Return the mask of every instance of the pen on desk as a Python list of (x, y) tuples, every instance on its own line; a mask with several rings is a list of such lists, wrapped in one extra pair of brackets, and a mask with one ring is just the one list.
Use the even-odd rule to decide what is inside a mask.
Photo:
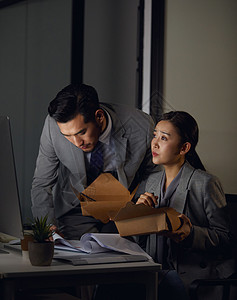
[(97, 202), (96, 201), (96, 200), (92, 198), (81, 192), (80, 194), (85, 197), (91, 201)]

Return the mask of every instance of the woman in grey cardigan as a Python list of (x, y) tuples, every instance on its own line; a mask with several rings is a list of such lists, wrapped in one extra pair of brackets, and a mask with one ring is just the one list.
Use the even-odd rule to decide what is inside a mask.
[(193, 280), (199, 278), (221, 278), (230, 276), (233, 271), (231, 264), (222, 268), (223, 260), (226, 254), (226, 250), (230, 248), (230, 237), (228, 217), (226, 213), (226, 202), (224, 193), (218, 179), (206, 171), (195, 150), (198, 140), (198, 125), (192, 116), (185, 112), (179, 111), (165, 113), (156, 126), (151, 144), (153, 163), (163, 165), (164, 170), (150, 176), (146, 184), (146, 192), (139, 197), (137, 204), (142, 203), (149, 206), (160, 207), (170, 206), (179, 212), (183, 225), (181, 229), (175, 232), (170, 232), (161, 236), (156, 234), (146, 235), (145, 248), (156, 262), (162, 263), (163, 271), (159, 286), (159, 299), (189, 299), (185, 290)]

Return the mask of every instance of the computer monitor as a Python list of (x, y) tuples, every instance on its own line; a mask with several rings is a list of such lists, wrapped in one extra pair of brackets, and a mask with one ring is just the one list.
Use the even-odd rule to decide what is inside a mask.
[(9, 117), (4, 116), (0, 116), (0, 136), (1, 140), (0, 153), (0, 232), (17, 238), (23, 238), (23, 230), (19, 197), (17, 181), (15, 165), (12, 142)]

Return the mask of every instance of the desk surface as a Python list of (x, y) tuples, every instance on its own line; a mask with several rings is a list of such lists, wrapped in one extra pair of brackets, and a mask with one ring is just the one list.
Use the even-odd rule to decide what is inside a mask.
[(22, 257), (21, 253), (15, 253), (11, 252), (8, 254), (0, 254), (0, 278), (10, 278), (36, 276), (44, 276), (59, 275), (74, 274), (105, 273), (143, 271), (156, 272), (161, 269), (161, 265), (155, 263), (151, 261), (141, 262), (112, 263), (104, 264), (99, 264), (85, 265), (75, 266), (68, 263), (63, 263), (59, 261), (53, 260), (51, 266), (46, 266), (42, 267), (32, 266), (28, 260)]
[(0, 254), (0, 282), (3, 296), (3, 300), (15, 299), (17, 291), (22, 290), (42, 288), (70, 287), (74, 286), (75, 287), (86, 285), (116, 283), (116, 284), (132, 282), (143, 284), (146, 286), (146, 300), (152, 300), (157, 299), (157, 272), (161, 269), (161, 265), (151, 261), (139, 262), (114, 263), (104, 264), (82, 265), (76, 266), (55, 260), (54, 259), (51, 266), (36, 267), (31, 265), (28, 259), (24, 258), (20, 253), (9, 251), (9, 254)]

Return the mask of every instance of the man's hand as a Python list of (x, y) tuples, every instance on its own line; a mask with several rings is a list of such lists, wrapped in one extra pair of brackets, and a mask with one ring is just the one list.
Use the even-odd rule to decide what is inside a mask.
[[(53, 224), (50, 228), (50, 229), (53, 233), (57, 233), (58, 234), (64, 238), (63, 234), (59, 232), (57, 227), (54, 225)], [(53, 237), (51, 235), (50, 240), (53, 241)]]
[(145, 194), (141, 194), (139, 198), (136, 203), (137, 204), (141, 204), (141, 203), (147, 206), (154, 207), (157, 203), (157, 201), (158, 197), (151, 193), (145, 192)]

